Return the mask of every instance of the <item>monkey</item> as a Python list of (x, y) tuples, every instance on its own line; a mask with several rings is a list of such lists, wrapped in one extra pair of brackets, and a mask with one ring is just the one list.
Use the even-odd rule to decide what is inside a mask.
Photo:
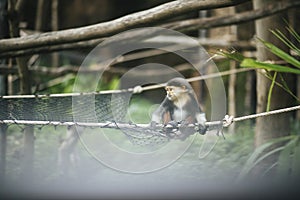
[[(202, 110), (199, 105), (193, 90), (190, 84), (183, 78), (178, 77), (172, 79), (168, 81), (165, 87), (166, 92), (166, 96), (163, 101), (157, 109), (153, 112), (150, 125), (153, 127), (160, 123), (164, 124), (166, 134), (172, 138), (176, 137), (182, 140), (186, 139), (190, 135), (195, 133), (195, 130), (185, 126), (192, 123), (198, 123), (198, 132), (203, 135), (205, 134), (208, 127), (205, 125), (206, 119), (205, 113)], [(178, 127), (179, 122), (181, 125), (178, 131), (172, 131)]]

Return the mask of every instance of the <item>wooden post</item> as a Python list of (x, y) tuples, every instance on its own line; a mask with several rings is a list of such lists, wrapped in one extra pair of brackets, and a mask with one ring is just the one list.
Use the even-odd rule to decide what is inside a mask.
[[(6, 157), (7, 140), (6, 135), (7, 125), (1, 123), (0, 128), (0, 185), (4, 185), (5, 179)], [(4, 1), (0, 1), (0, 25), (1, 29), (0, 30), (0, 39), (9, 37), (8, 27), (7, 16), (3, 14), (7, 11), (7, 1), (5, 0)], [(0, 95), (6, 95), (7, 93), (7, 77), (4, 75), (0, 75)], [(0, 60), (0, 64), (5, 64), (7, 60)]]
[[(289, 112), (256, 119), (255, 140), (255, 146), (256, 148), (275, 138), (286, 136), (290, 134), (290, 120), (293, 114), (292, 112)], [(287, 11), (265, 18), (256, 21), (255, 24), (257, 37), (267, 41), (288, 52), (288, 48), (276, 37), (269, 30), (278, 30), (282, 31), (284, 35), (287, 35), (284, 19), (287, 19)], [(257, 101), (256, 114), (267, 111), (268, 95), (271, 83), (271, 80), (265, 77), (266, 70), (259, 70), (257, 73)], [(272, 95), (270, 105), (270, 110), (273, 110), (290, 106), (293, 104), (294, 99), (281, 88), (279, 86), (275, 85), (272, 91)], [(276, 171), (276, 168), (272, 168), (272, 170), (268, 170), (268, 174), (264, 174), (266, 169), (273, 165), (277, 160), (277, 154), (274, 154), (263, 160), (257, 167), (256, 173), (263, 174), (267, 178), (272, 176)], [(268, 60), (277, 61), (281, 59), (279, 58), (267, 50), (264, 46), (257, 43), (257, 59), (260, 61), (266, 61)], [(280, 73), (277, 77), (276, 81), (280, 82), (280, 75), (284, 78), (286, 84), (292, 91), (295, 84), (295, 78), (292, 74)], [(253, 3), (255, 9), (263, 8), (274, 2), (273, 0), (254, 0)], [(272, 145), (272, 149), (276, 148), (276, 145)], [(271, 148), (267, 150), (271, 152)]]
[[(251, 114), (255, 113), (255, 107), (256, 103), (255, 94), (256, 90), (255, 85), (255, 73), (252, 71), (248, 71), (250, 72), (246, 72), (246, 77), (244, 87), (245, 92), (244, 101), (244, 105), (242, 109), (238, 115), (244, 114), (245, 115)], [(250, 21), (245, 23), (237, 24), (237, 41), (249, 41), (253, 39), (254, 35), (255, 28), (254, 27), (254, 21)], [(235, 10), (237, 14), (253, 10), (252, 2), (250, 1), (246, 3), (235, 6)], [(243, 51), (243, 54), (248, 57), (253, 57), (255, 56), (253, 50), (247, 49)], [(241, 100), (238, 102), (241, 104), (243, 97), (236, 97)], [(240, 87), (239, 85), (239, 90), (242, 89), (243, 85), (241, 85)], [(244, 50), (238, 48), (238, 51)]]
[[(223, 39), (226, 40), (232, 41), (236, 40), (236, 27), (237, 26), (234, 25), (230, 26), (217, 28), (210, 30), (210, 34), (211, 38), (217, 38), (221, 40)], [(235, 90), (236, 78), (236, 74), (232, 74), (229, 76), (228, 89), (228, 95), (227, 100), (228, 110), (228, 114), (235, 116), (236, 114), (235, 97), (236, 99)], [(227, 8), (218, 9), (213, 11), (214, 15), (218, 16), (219, 15), (224, 15), (224, 13), (231, 14), (235, 14), (235, 11), (233, 7), (225, 7)], [(233, 123), (229, 128), (228, 131), (229, 133), (233, 133), (235, 128)], [(230, 64), (229, 68), (233, 70), (235, 69), (236, 65), (234, 62), (230, 62)]]
[[(234, 73), (229, 75), (228, 92), (228, 114), (232, 116), (236, 116), (236, 107), (235, 103), (236, 97), (236, 74)], [(230, 133), (234, 133), (235, 131), (235, 123), (234, 123), (229, 126), (228, 131)], [(234, 61), (230, 61), (230, 70), (232, 70), (236, 69), (236, 62)]]
[(7, 143), (6, 132), (7, 126), (3, 124), (1, 124), (0, 127), (0, 142), (1, 140), (0, 154), (1, 158), (0, 159), (0, 184), (3, 185), (5, 181), (6, 157), (6, 149)]
[[(22, 167), (22, 172), (21, 177), (24, 181), (28, 181), (32, 180), (33, 174), (34, 147), (34, 136), (33, 127), (32, 125), (28, 125), (24, 127), (23, 144), (23, 149), (24, 153), (21, 161)], [(17, 57), (16, 60), (18, 67), (18, 73), (20, 80), (20, 93), (23, 94), (30, 94), (31, 92), (31, 87), (30, 74), (27, 65), (27, 59), (24, 57)], [(10, 19), (9, 18), (9, 23), (10, 35), (12, 38), (15, 37), (19, 37), (19, 25), (18, 14), (19, 10), (16, 9), (16, 1), (14, 0), (9, 0), (8, 3), (8, 9), (9, 13), (14, 13)]]
[[(286, 113), (284, 114), (262, 118), (257, 118), (256, 121), (255, 146), (257, 147), (274, 138), (285, 136), (290, 134), (290, 125), (289, 121), (293, 113)], [(284, 19), (287, 19), (287, 12), (283, 13), (277, 14), (267, 18), (260, 19), (255, 22), (256, 28), (256, 33), (257, 37), (272, 43), (282, 49), (288, 52), (288, 48), (277, 38), (269, 30), (278, 30), (282, 31), (284, 35), (287, 35), (287, 31), (285, 30), (285, 26)], [(267, 98), (271, 82), (268, 78), (265, 77), (265, 70), (261, 70), (257, 72), (257, 107), (256, 112), (258, 113), (266, 111), (268, 98)], [(275, 85), (273, 89), (270, 108), (271, 110), (291, 106), (294, 99), (289, 95), (282, 89)], [(257, 56), (258, 60), (262, 61), (273, 60), (271, 61), (281, 60), (258, 43), (257, 48)], [(295, 82), (294, 75), (281, 73), (290, 89), (292, 89)], [(267, 0), (253, 0), (255, 10), (266, 6), (270, 3), (275, 1)], [(280, 82), (279, 78), (276, 81)]]
[(45, 8), (45, 0), (38, 0), (37, 3), (37, 10), (35, 24), (35, 30), (40, 31), (44, 30), (43, 29), (44, 22), (46, 21)]
[[(59, 29), (59, 14), (58, 16), (59, 1), (57, 0), (52, 0), (51, 5), (51, 25), (52, 31), (58, 31)], [(59, 65), (59, 53), (55, 52), (52, 55), (52, 67), (58, 67)]]

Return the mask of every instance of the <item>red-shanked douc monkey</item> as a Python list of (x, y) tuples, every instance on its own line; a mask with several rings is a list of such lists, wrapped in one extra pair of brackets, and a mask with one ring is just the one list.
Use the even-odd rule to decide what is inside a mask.
[[(196, 131), (203, 135), (206, 133), (207, 127), (205, 124), (206, 120), (205, 113), (201, 109), (199, 105), (193, 90), (190, 84), (184, 79), (177, 77), (179, 78), (174, 78), (168, 81), (165, 88), (166, 92), (166, 97), (157, 109), (152, 114), (151, 126), (155, 127), (156, 125), (161, 123), (165, 125), (166, 129), (166, 133), (169, 137), (173, 137), (178, 138), (183, 140), (190, 135), (195, 133)], [(193, 128), (187, 127), (188, 124), (197, 124), (197, 131)], [(179, 124), (181, 125), (179, 129), (175, 131)]]

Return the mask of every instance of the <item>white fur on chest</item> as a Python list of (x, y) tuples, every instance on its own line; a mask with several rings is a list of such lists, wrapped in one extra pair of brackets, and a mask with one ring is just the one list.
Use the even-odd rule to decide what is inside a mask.
[(173, 120), (177, 121), (178, 122), (186, 119), (189, 115), (189, 113), (184, 109), (182, 108), (188, 103), (190, 96), (189, 98), (188, 94), (181, 94), (181, 95), (177, 100), (173, 102), (176, 107), (175, 107), (173, 115)]
[(179, 122), (186, 119), (188, 117), (189, 113), (182, 109), (178, 108), (176, 108), (175, 110), (174, 108), (173, 119), (173, 120)]
[(180, 97), (177, 97), (176, 101), (173, 102), (176, 107), (180, 109), (182, 109), (188, 102), (188, 101), (190, 98), (188, 94), (181, 94)]

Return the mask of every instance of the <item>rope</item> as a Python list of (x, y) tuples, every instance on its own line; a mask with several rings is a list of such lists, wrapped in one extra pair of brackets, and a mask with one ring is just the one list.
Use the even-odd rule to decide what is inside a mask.
[(300, 105), (295, 106), (281, 109), (274, 110), (272, 111), (264, 112), (256, 114), (249, 115), (235, 118), (234, 117), (233, 122), (237, 122), (241, 121), (255, 118), (268, 116), (270, 115), (279, 114), (292, 111), (297, 110), (299, 110), (300, 109)]
[[(145, 128), (149, 127), (149, 124), (138, 124), (116, 123), (108, 122), (104, 123), (76, 122), (69, 122), (47, 121), (34, 121), (20, 120), (16, 120), (12, 119), (14, 120), (0, 120), (0, 124), (17, 124), (30, 125), (28, 124), (35, 125), (52, 125), (56, 126), (61, 125), (69, 126), (76, 125), (86, 127), (91, 127), (112, 128), (131, 128), (138, 127)], [(279, 114), (296, 110), (300, 110), (300, 105), (295, 106), (281, 109), (254, 114), (238, 117), (234, 118), (233, 116), (225, 115), (224, 119), (220, 121), (215, 121), (207, 122), (204, 124), (210, 127), (223, 125), (221, 126), (226, 127), (227, 127), (233, 123), (256, 118), (260, 117), (264, 117), (272, 115)], [(188, 127), (193, 127), (197, 126), (197, 124), (189, 124)], [(163, 124), (159, 124), (155, 126), (158, 127), (164, 127), (164, 125)], [(178, 127), (182, 126), (179, 123)]]
[[(80, 93), (72, 93), (52, 94), (43, 94), (37, 95), (39, 94), (33, 95), (18, 95), (0, 96), (0, 98), (7, 99), (11, 99), (16, 98), (14, 99), (21, 98), (41, 98), (62, 97), (75, 96), (88, 95), (109, 94), (114, 94), (126, 92), (132, 92), (133, 94), (137, 94), (142, 92), (145, 91), (157, 89), (162, 88), (166, 85), (166, 83), (162, 83), (160, 84), (152, 85), (143, 87), (139, 85), (132, 88), (116, 90), (111, 90), (99, 91)], [(246, 68), (239, 68), (241, 69), (226, 70), (228, 71), (219, 72), (206, 75), (199, 76), (187, 79), (188, 82), (192, 82), (201, 80), (205, 80), (222, 76), (226, 76), (232, 74), (240, 73), (253, 70), (254, 69)]]
[[(272, 115), (279, 114), (296, 110), (300, 110), (300, 105), (295, 106), (286, 108), (269, 111), (260, 113), (243, 116), (239, 117), (235, 117), (227, 115), (226, 115), (222, 121), (218, 121), (223, 124), (223, 127), (227, 127), (230, 125), (234, 122), (238, 122), (242, 121), (256, 118), (260, 117), (264, 117)], [(211, 125), (212, 126), (217, 125), (218, 122), (209, 122), (208, 121), (207, 125)]]

